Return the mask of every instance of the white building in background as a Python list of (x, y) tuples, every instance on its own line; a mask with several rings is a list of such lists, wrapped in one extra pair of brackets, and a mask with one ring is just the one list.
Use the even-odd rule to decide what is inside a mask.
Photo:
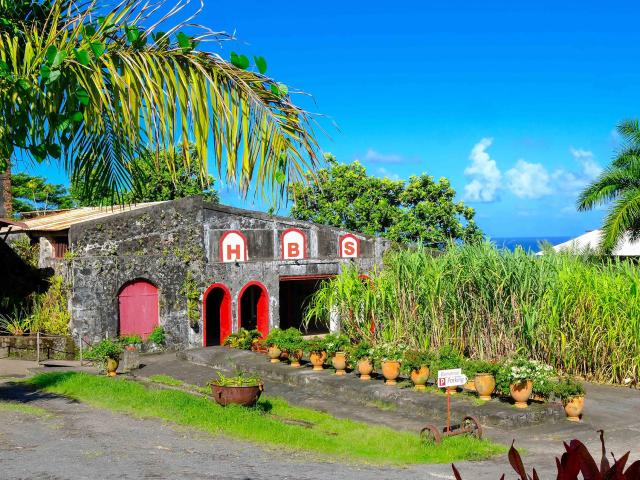
[[(558, 252), (568, 252), (581, 253), (589, 251), (597, 251), (602, 235), (602, 230), (598, 229), (589, 231), (575, 238), (554, 246), (553, 249)], [(628, 257), (635, 256), (640, 256), (640, 241), (631, 241), (626, 234), (613, 251), (612, 256)], [(539, 251), (538, 256), (544, 253)]]

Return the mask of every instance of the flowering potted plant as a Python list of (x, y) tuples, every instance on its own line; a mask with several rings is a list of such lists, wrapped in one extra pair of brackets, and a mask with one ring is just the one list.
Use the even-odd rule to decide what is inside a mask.
[(315, 337), (310, 339), (305, 342), (305, 349), (309, 354), (310, 361), (313, 366), (313, 370), (318, 371), (323, 370), (323, 365), (327, 357), (327, 353), (325, 344), (324, 339), (319, 337)]
[(404, 370), (409, 373), (416, 390), (425, 390), (430, 372), (430, 367), (432, 360), (430, 352), (413, 350), (404, 353), (402, 365)]
[(116, 372), (119, 364), (120, 355), (123, 353), (123, 348), (120, 342), (117, 342), (110, 339), (104, 339), (99, 343), (91, 347), (85, 354), (85, 358), (97, 361), (102, 362), (108, 376), (116, 376)]
[(582, 383), (571, 377), (567, 377), (560, 380), (554, 387), (554, 394), (561, 399), (565, 410), (566, 415), (568, 420), (576, 422), (580, 421), (582, 412), (584, 407), (585, 391)]
[(528, 404), (527, 402), (533, 391), (534, 381), (540, 385), (544, 385), (553, 370), (550, 366), (538, 361), (519, 357), (514, 359), (507, 361), (500, 370), (497, 383), (502, 394), (509, 392), (514, 401), (517, 408), (527, 408)]
[(374, 352), (369, 343), (365, 342), (364, 342), (351, 346), (348, 350), (348, 355), (351, 362), (355, 362), (361, 380), (370, 380), (374, 367), (374, 360), (375, 362)]
[(336, 371), (336, 375), (345, 375), (346, 371), (346, 348), (350, 345), (350, 341), (347, 336), (339, 334), (330, 334), (324, 337), (324, 342), (325, 348), (328, 356), (332, 358), (332, 363)]
[(391, 343), (383, 343), (375, 347), (375, 357), (380, 360), (381, 369), (384, 377), (385, 377), (385, 384), (392, 386), (397, 384), (396, 379), (399, 377), (401, 364), (406, 347)]

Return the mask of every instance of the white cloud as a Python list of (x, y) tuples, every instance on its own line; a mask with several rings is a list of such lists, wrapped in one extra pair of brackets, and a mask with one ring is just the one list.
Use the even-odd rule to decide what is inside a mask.
[(551, 177), (544, 166), (538, 163), (530, 163), (520, 158), (515, 166), (506, 172), (507, 188), (515, 195), (520, 198), (536, 199), (554, 193), (550, 183)]
[(389, 163), (394, 164), (403, 162), (403, 156), (396, 154), (383, 154), (372, 149), (369, 149), (366, 153), (363, 158), (366, 161), (374, 163)]
[(590, 180), (594, 179), (602, 173), (602, 168), (595, 160), (593, 152), (581, 149), (576, 149), (571, 146), (570, 151), (575, 160), (581, 165), (582, 169), (582, 174)]
[(388, 170), (383, 167), (379, 167), (377, 171), (380, 176), (388, 178), (395, 181), (400, 180), (400, 178), (398, 174), (389, 172)]
[(464, 187), (465, 191), (465, 199), (469, 201), (488, 202), (495, 201), (498, 197), (498, 191), (500, 188), (502, 175), (497, 165), (496, 161), (492, 159), (486, 150), (492, 145), (493, 138), (482, 138), (472, 149), (469, 156), (471, 163), (464, 171), (465, 175), (471, 177), (471, 181)]

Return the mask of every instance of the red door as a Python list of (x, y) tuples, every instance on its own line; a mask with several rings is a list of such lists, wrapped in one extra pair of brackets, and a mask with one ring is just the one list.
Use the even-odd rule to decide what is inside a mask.
[(139, 335), (145, 340), (158, 324), (158, 289), (152, 284), (143, 280), (137, 280), (126, 285), (121, 291), (119, 295), (119, 309), (120, 335)]

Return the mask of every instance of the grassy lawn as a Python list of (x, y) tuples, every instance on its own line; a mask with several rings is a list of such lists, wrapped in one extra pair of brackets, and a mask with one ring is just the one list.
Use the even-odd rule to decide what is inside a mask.
[(149, 378), (150, 381), (161, 384), (172, 386), (180, 386), (185, 383), (180, 380), (175, 378), (167, 375), (155, 374), (157, 375), (151, 375)]
[(31, 378), (28, 383), (47, 392), (63, 395), (99, 407), (127, 413), (142, 418), (157, 418), (215, 434), (223, 434), (239, 439), (275, 446), (313, 452), (336, 459), (373, 463), (409, 464), (416, 463), (445, 463), (462, 460), (483, 459), (505, 451), (504, 446), (463, 436), (447, 439), (440, 445), (424, 445), (417, 434), (336, 418), (328, 414), (305, 408), (293, 406), (279, 398), (263, 398), (255, 409), (231, 406), (223, 408), (206, 398), (180, 391), (148, 388), (132, 381), (69, 372), (44, 374)]

